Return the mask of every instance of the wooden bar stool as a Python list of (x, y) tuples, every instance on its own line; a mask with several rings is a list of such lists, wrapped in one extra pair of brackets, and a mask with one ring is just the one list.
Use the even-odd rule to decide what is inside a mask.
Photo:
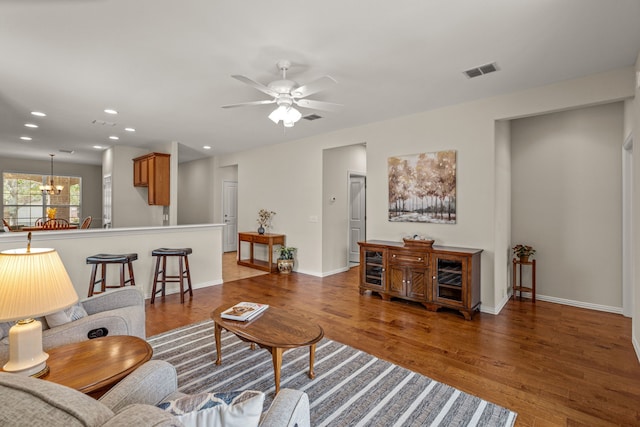
[[(129, 282), (131, 286), (135, 286), (135, 282), (132, 262), (138, 259), (137, 253), (131, 253), (127, 254), (98, 254), (86, 258), (86, 264), (92, 264), (92, 269), (89, 287), (88, 297), (93, 296), (95, 285), (99, 283), (101, 285), (99, 293), (105, 292), (106, 288), (116, 288), (123, 287)], [(120, 264), (120, 282), (119, 286), (106, 286), (106, 264)], [(99, 264), (101, 267), (101, 278), (96, 280), (97, 268)], [(129, 279), (125, 280), (125, 266), (128, 267)]]
[[(189, 268), (188, 255), (192, 253), (192, 248), (180, 248), (176, 249), (168, 248), (160, 248), (152, 251), (152, 256), (157, 256), (151, 299), (151, 304), (154, 304), (156, 295), (159, 292), (164, 298), (165, 294), (166, 283), (171, 282), (175, 282), (180, 284), (180, 293), (181, 303), (184, 303), (184, 294), (188, 291), (191, 298), (193, 296), (190, 272)], [(178, 275), (166, 275), (166, 261), (168, 256), (177, 256), (179, 261), (178, 270)], [(184, 288), (184, 279), (187, 279), (188, 289)], [(157, 289), (157, 282), (161, 282), (161, 289)], [(162, 268), (159, 267), (162, 260)]]

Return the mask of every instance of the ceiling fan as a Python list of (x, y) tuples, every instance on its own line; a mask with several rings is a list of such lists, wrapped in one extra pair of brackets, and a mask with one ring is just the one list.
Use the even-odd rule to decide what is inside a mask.
[(276, 65), (282, 74), (282, 79), (270, 82), (267, 86), (241, 75), (232, 75), (232, 77), (274, 98), (272, 99), (239, 103), (221, 106), (224, 108), (230, 108), (270, 104), (275, 104), (279, 106), (268, 116), (276, 125), (282, 120), (284, 127), (292, 127), (303, 115), (293, 106), (318, 110), (333, 111), (340, 109), (343, 105), (323, 101), (304, 99), (308, 96), (324, 90), (338, 82), (334, 79), (327, 75), (301, 86), (297, 82), (287, 79), (287, 71), (291, 66), (291, 62), (287, 60), (279, 60)]

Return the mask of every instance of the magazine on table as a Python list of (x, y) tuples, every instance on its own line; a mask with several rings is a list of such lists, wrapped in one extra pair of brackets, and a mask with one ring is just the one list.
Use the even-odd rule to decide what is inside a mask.
[(268, 308), (267, 304), (254, 303), (250, 302), (241, 302), (226, 310), (221, 313), (221, 317), (225, 319), (244, 321), (247, 321), (252, 319), (264, 311)]

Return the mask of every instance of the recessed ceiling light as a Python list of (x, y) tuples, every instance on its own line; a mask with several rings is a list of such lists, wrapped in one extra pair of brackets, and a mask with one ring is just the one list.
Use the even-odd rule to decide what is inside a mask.
[(94, 145), (93, 148), (97, 149), (101, 149), (105, 148), (105, 147), (98, 145)]
[(133, 132), (137, 131), (135, 129), (130, 127), (126, 127), (124, 130), (128, 132)]
[(27, 123), (23, 126), (30, 128), (38, 128), (38, 125), (31, 123)]
[(204, 149), (208, 150), (212, 148), (211, 146), (206, 145), (202, 147), (204, 148), (202, 149)]
[(28, 136), (21, 136), (20, 138), (21, 140), (30, 141), (32, 140), (32, 138)]
[(31, 114), (35, 116), (41, 117), (45, 117), (46, 115), (45, 113), (37, 111), (32, 111)]
[(115, 115), (119, 113), (116, 110), (112, 109), (105, 109), (104, 111), (105, 113)]
[(109, 139), (114, 140), (119, 140), (119, 137), (117, 136), (109, 136)]

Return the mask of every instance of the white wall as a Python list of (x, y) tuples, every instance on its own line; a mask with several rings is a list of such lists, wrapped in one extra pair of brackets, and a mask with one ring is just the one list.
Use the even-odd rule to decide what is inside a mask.
[(567, 300), (575, 303), (621, 313), (622, 305), (622, 226), (621, 147), (623, 139), (623, 103), (609, 104), (515, 120), (511, 124), (512, 194), (512, 244), (529, 244), (536, 248), (538, 299)]
[[(633, 286), (634, 302), (632, 326), (632, 338), (635, 350), (640, 361), (640, 266), (640, 235), (640, 156), (637, 148), (640, 144), (635, 143), (636, 149), (633, 158), (633, 168), (634, 172), (632, 188), (633, 200), (633, 208), (634, 216), (632, 221), (633, 237), (633, 263), (634, 267), (633, 276)], [(635, 88), (634, 110), (632, 115), (633, 133), (636, 140), (640, 140), (640, 88), (637, 84)], [(640, 75), (640, 52), (635, 65), (635, 73)]]
[(196, 224), (209, 223), (213, 222), (212, 211), (210, 204), (212, 198), (206, 196), (211, 193), (211, 188), (214, 184), (213, 171), (210, 158), (206, 158), (189, 162), (180, 163), (178, 166), (178, 181), (177, 202), (178, 224)]
[[(101, 167), (94, 165), (88, 165), (72, 163), (68, 163), (58, 160), (58, 155), (54, 160), (54, 175), (77, 176), (82, 178), (82, 217), (93, 216), (92, 228), (101, 228), (102, 206), (102, 186)], [(2, 156), (0, 159), (0, 173), (9, 172), (14, 172), (33, 173), (46, 175), (50, 174), (51, 164), (49, 159), (45, 160), (18, 159)], [(0, 202), (0, 212), (3, 212), (2, 200)]]
[[(495, 139), (496, 143), (495, 150), (495, 188), (496, 196), (494, 225), (495, 239), (495, 255), (494, 266), (496, 273), (506, 268), (506, 274), (495, 274), (495, 296), (496, 304), (493, 312), (497, 314), (508, 300), (510, 283), (508, 279), (510, 277), (511, 255), (511, 177), (512, 170), (511, 161), (511, 129), (510, 122), (505, 120), (495, 121)], [(489, 310), (485, 305), (485, 311)]]
[[(334, 273), (347, 270), (349, 266), (348, 260), (349, 242), (349, 172), (366, 174), (366, 146), (362, 144), (347, 146), (323, 150), (323, 165), (322, 226), (322, 268), (323, 274)], [(329, 197), (336, 197), (335, 201), (329, 201)], [(295, 246), (294, 242), (287, 241), (289, 245)]]
[(163, 206), (148, 206), (148, 191), (146, 187), (133, 187), (133, 159), (150, 152), (148, 149), (125, 146), (114, 146), (107, 150), (103, 156), (103, 175), (112, 175), (112, 227), (116, 228), (123, 227), (157, 226), (163, 225)]
[[(222, 224), (208, 224), (177, 227), (158, 227), (56, 231), (33, 232), (32, 247), (51, 247), (58, 251), (76, 291), (80, 298), (86, 298), (88, 293), (91, 268), (85, 261), (87, 257), (99, 253), (138, 253), (138, 258), (133, 264), (136, 285), (148, 298), (151, 293), (156, 258), (151, 256), (152, 250), (161, 247), (191, 247), (193, 252), (189, 257), (192, 285), (194, 289), (222, 283)], [(26, 233), (0, 233), (0, 251), (24, 247)], [(119, 280), (118, 265), (110, 265), (107, 271), (107, 281), (109, 285), (117, 284)], [(178, 264), (175, 258), (167, 262), (168, 275), (177, 275)], [(174, 293), (180, 288), (178, 283), (167, 284), (167, 293)]]
[[(496, 120), (508, 119), (619, 100), (632, 97), (634, 75), (632, 67), (621, 69), (498, 97), (462, 104), (295, 141), (221, 157), (218, 166), (238, 164), (239, 198), (239, 229), (255, 230), (257, 211), (261, 208), (277, 211), (273, 231), (286, 233), (288, 241), (298, 244), (298, 271), (322, 276), (322, 245), (331, 243), (322, 241), (322, 223), (309, 223), (309, 217), (322, 214), (323, 149), (367, 142), (368, 221), (367, 234), (370, 239), (399, 240), (403, 234), (419, 232), (435, 237), (439, 244), (480, 248), (484, 250), (481, 264), (482, 310), (495, 312), (503, 300), (501, 287), (508, 282), (507, 260), (503, 253), (496, 257), (495, 211), (506, 207), (496, 205)], [(457, 149), (458, 173), (458, 222), (454, 225), (390, 223), (387, 218), (387, 158), (391, 156), (437, 151), (446, 149)]]

